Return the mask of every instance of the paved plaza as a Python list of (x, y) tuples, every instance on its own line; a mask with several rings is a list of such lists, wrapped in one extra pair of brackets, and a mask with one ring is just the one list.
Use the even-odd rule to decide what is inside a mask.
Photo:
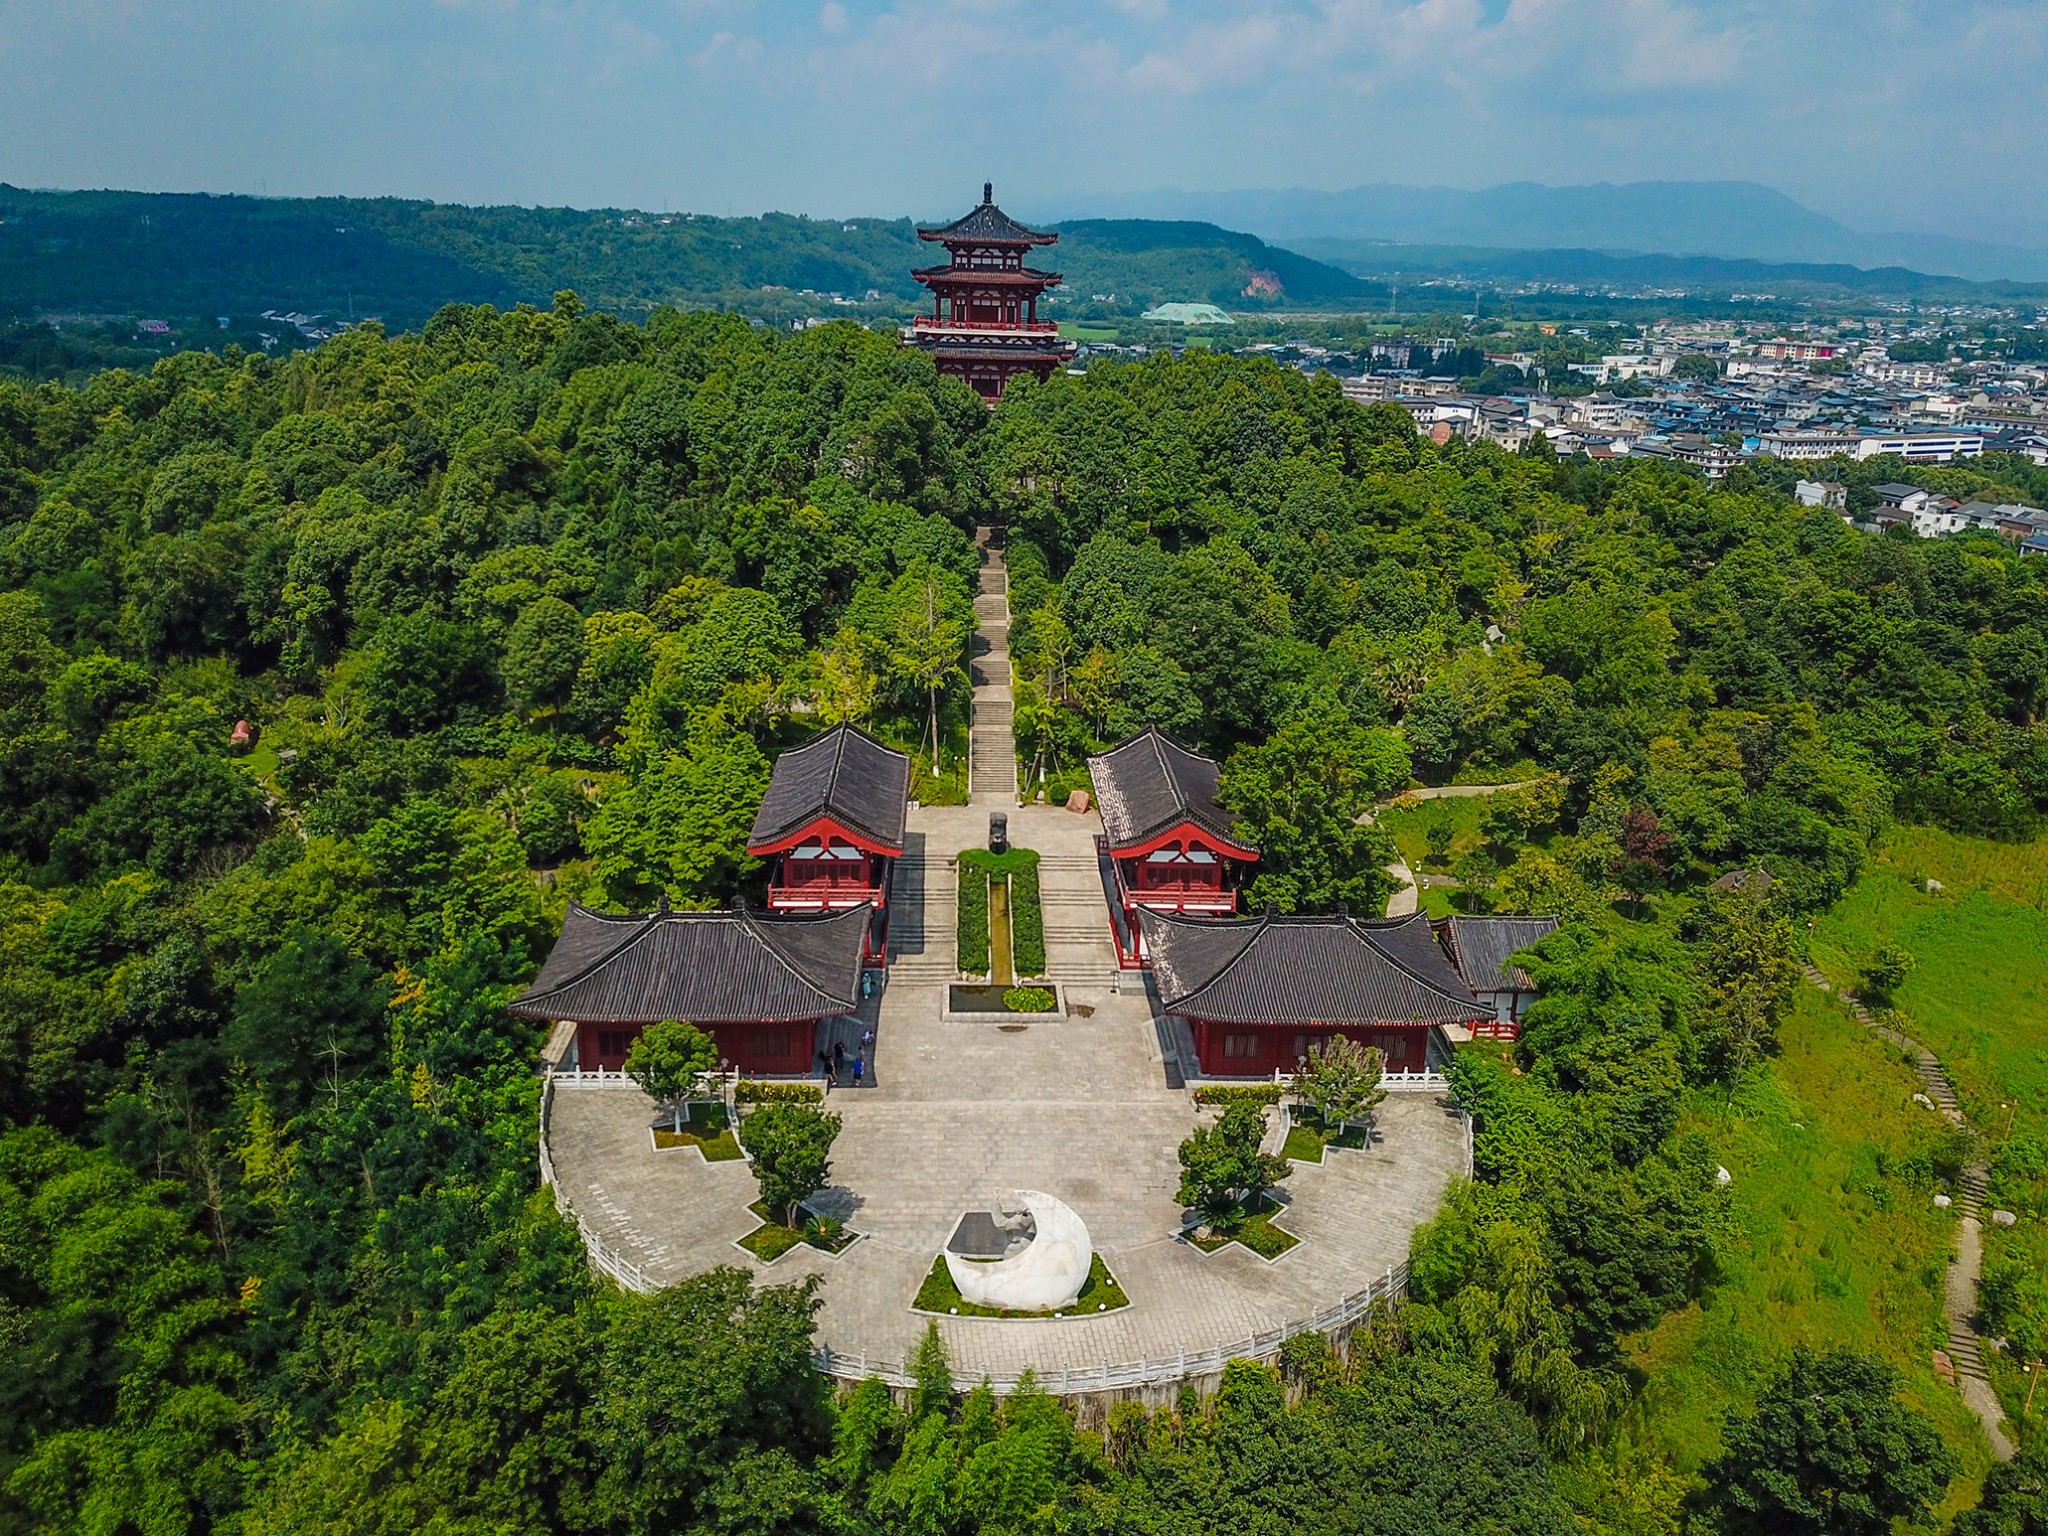
[[(1040, 806), (1011, 810), (1014, 839), (1044, 852), (1048, 917), (1092, 904), (1094, 939), (1049, 937), (1049, 967), (1066, 990), (1070, 1017), (1018, 1026), (943, 1022), (943, 986), (951, 978), (952, 876), (942, 852), (977, 845), (986, 831), (985, 808), (915, 810), (911, 830), (924, 836), (926, 881), (895, 915), (902, 955), (866, 1026), (876, 1030), (869, 1087), (834, 1090), (827, 1106), (845, 1121), (833, 1154), (833, 1185), (816, 1203), (865, 1236), (837, 1258), (801, 1245), (768, 1266), (734, 1244), (758, 1223), (746, 1208), (757, 1192), (744, 1162), (705, 1163), (694, 1150), (652, 1151), (656, 1107), (634, 1087), (561, 1087), (554, 1096), (550, 1145), (560, 1192), (602, 1241), (664, 1284), (723, 1263), (754, 1269), (767, 1284), (823, 1275), (819, 1341), (837, 1354), (893, 1365), (914, 1348), (927, 1322), (909, 1303), (962, 1212), (988, 1208), (1016, 1187), (1042, 1189), (1073, 1206), (1133, 1303), (1126, 1310), (1060, 1322), (946, 1319), (940, 1325), (958, 1372), (1001, 1376), (1173, 1358), (1294, 1324), (1381, 1276), (1405, 1257), (1412, 1230), (1433, 1213), (1466, 1155), (1463, 1124), (1430, 1094), (1393, 1093), (1379, 1112), (1380, 1140), (1369, 1150), (1331, 1152), (1322, 1167), (1296, 1166), (1281, 1191), (1290, 1204), (1280, 1223), (1303, 1241), (1272, 1264), (1235, 1245), (1210, 1256), (1179, 1240), (1177, 1146), (1201, 1117), (1180, 1081), (1170, 1042), (1143, 991), (1112, 992), (1114, 962), (1092, 850), (1094, 819)], [(1053, 856), (1063, 850), (1080, 866), (1055, 880)]]
[[(912, 1298), (963, 1212), (1004, 1204), (1015, 1188), (1042, 1189), (1075, 1209), (1132, 1304), (1115, 1312), (1060, 1320), (940, 1319), (957, 1375), (1005, 1377), (1174, 1360), (1293, 1326), (1381, 1279), (1405, 1258), (1413, 1230), (1433, 1214), (1468, 1153), (1463, 1122), (1431, 1093), (1392, 1093), (1378, 1113), (1379, 1138), (1370, 1149), (1330, 1151), (1323, 1166), (1296, 1165), (1280, 1191), (1288, 1206), (1278, 1223), (1302, 1241), (1270, 1264), (1238, 1244), (1209, 1255), (1180, 1240), (1177, 1146), (1202, 1117), (1182, 1083), (1193, 1057), (1156, 1015), (1138, 974), (1119, 976), (1096, 852), (1100, 817), (1047, 806), (1018, 807), (1001, 552), (990, 550), (978, 606), (970, 805), (912, 808), (892, 896), (889, 980), (858, 1018), (827, 1022), (820, 1044), (844, 1043), (849, 1060), (871, 1029), (865, 1086), (833, 1090), (827, 1107), (845, 1122), (832, 1156), (833, 1185), (813, 1203), (863, 1236), (835, 1258), (801, 1244), (769, 1266), (735, 1244), (758, 1224), (747, 1208), (758, 1192), (745, 1162), (706, 1163), (694, 1149), (653, 1150), (657, 1107), (633, 1086), (562, 1085), (554, 1094), (549, 1143), (558, 1191), (596, 1238), (662, 1285), (725, 1263), (752, 1269), (765, 1284), (822, 1276), (819, 1342), (836, 1355), (893, 1367), (915, 1348), (929, 1320), (911, 1311)], [(945, 985), (954, 979), (955, 855), (986, 844), (990, 810), (1006, 811), (1013, 844), (1039, 850), (1049, 976), (1062, 986), (1067, 1016), (1012, 1025), (944, 1021)]]

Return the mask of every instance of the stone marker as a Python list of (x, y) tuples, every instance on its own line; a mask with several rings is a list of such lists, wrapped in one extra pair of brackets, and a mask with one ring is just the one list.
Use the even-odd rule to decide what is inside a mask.
[(1936, 1207), (1944, 1209), (1949, 1208), (1953, 1203), (1951, 1197), (1944, 1193), (1936, 1193), (1933, 1198), (1933, 1202)]
[(1090, 808), (1092, 802), (1090, 792), (1084, 789), (1078, 789), (1071, 792), (1067, 800), (1066, 809), (1077, 814), (1085, 814)]
[(2010, 1210), (2000, 1209), (1994, 1209), (1991, 1214), (1991, 1218), (1994, 1224), (2001, 1227), (2011, 1227), (2015, 1225), (2017, 1220), (2016, 1214)]

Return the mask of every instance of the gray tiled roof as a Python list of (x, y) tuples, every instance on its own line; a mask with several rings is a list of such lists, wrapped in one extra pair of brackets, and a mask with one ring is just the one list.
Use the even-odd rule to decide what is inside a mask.
[(1153, 725), (1108, 753), (1088, 759), (1106, 835), (1113, 849), (1139, 844), (1188, 820), (1219, 838), (1242, 847), (1253, 847), (1237, 829), (1236, 817), (1217, 803), (1215, 796), (1221, 772), (1218, 764), (1187, 749)]
[(619, 915), (598, 913), (572, 902), (565, 917), (562, 935), (530, 988), (509, 1010), (523, 1017), (589, 1022), (648, 1023), (671, 1018), (699, 1022), (814, 1019), (852, 1011), (858, 1006), (862, 951), (873, 909), (867, 904), (826, 914), (767, 914), (730, 910)]
[(898, 854), (903, 850), (911, 760), (852, 725), (841, 724), (804, 746), (783, 752), (775, 762), (770, 781), (749, 836), (750, 847), (773, 843), (825, 816)]
[(1560, 926), (1555, 916), (1452, 916), (1441, 929), (1452, 960), (1467, 984), (1475, 990), (1493, 991), (1503, 989), (1534, 991), (1534, 983), (1524, 970), (1510, 963), (1510, 956), (1539, 942)]
[(1163, 1007), (1169, 1012), (1221, 1023), (1445, 1023), (1482, 1018), (1486, 1014), (1445, 957), (1424, 916), (1362, 922), (1344, 916), (1211, 919), (1141, 910), (1138, 914)]
[(1057, 234), (1032, 230), (1012, 219), (992, 202), (992, 185), (985, 183), (983, 202), (967, 214), (947, 225), (939, 227), (918, 227), (918, 237), (923, 240), (1042, 245), (1057, 243)]

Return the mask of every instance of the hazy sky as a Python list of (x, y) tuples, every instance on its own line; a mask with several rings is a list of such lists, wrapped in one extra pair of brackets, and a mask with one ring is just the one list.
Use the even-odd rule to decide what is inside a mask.
[(1754, 179), (1860, 227), (1935, 230), (2048, 246), (2048, 0), (1030, 0), (828, 0), (828, 4), (666, 0), (0, 0), (0, 179), (24, 185), (423, 196), (447, 200), (926, 216), (958, 212), (988, 175), (1018, 212), (1056, 216), (1064, 195), (1153, 188), (1344, 187), (1374, 180), (1479, 187), (1506, 180)]

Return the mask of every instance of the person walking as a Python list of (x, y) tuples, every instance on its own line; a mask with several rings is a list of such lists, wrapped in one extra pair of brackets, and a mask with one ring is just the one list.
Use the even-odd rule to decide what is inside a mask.
[(863, 1034), (861, 1042), (863, 1053), (872, 1048), (875, 1038), (875, 1031), (870, 1027)]
[(844, 1043), (836, 1040), (833, 1046), (832, 1055), (835, 1078), (839, 1070), (843, 1069), (845, 1057)]
[(853, 1085), (857, 1088), (862, 1086), (864, 1067), (864, 1056), (857, 1054), (854, 1063)]

